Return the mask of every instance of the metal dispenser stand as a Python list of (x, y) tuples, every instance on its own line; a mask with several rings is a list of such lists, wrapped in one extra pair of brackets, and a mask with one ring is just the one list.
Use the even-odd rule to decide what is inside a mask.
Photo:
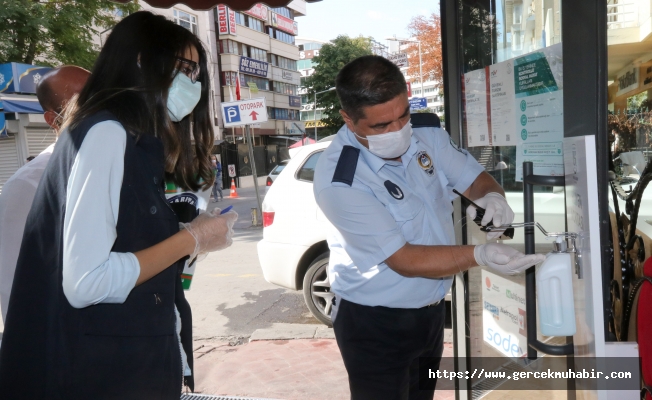
[[(561, 356), (574, 354), (574, 348), (572, 343), (561, 345), (552, 345), (540, 342), (537, 338), (536, 305), (536, 293), (535, 266), (526, 269), (526, 299), (527, 337), (528, 347), (527, 351), (528, 359), (533, 360), (537, 359), (537, 351), (551, 355)], [(553, 176), (533, 175), (533, 162), (523, 162), (523, 169), (524, 222), (525, 222), (524, 232), (525, 254), (535, 254), (534, 213), (534, 186), (565, 186), (565, 176)]]

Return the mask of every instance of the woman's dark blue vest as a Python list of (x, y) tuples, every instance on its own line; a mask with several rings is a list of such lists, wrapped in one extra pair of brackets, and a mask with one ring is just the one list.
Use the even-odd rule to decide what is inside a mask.
[[(116, 119), (107, 113), (99, 113), (87, 119), (70, 132), (62, 132), (39, 186), (28, 218), (16, 270), (0, 351), (0, 397), (10, 399), (179, 399), (182, 387), (182, 362), (175, 327), (175, 303), (182, 317), (182, 342), (192, 369), (192, 325), (190, 308), (184, 296), (180, 278), (183, 262), (177, 262), (148, 281), (134, 288), (123, 304), (101, 304), (75, 310), (69, 303), (62, 290), (63, 231), (68, 178), (78, 151), (89, 129), (99, 122)], [(135, 252), (153, 246), (178, 232), (178, 219), (164, 198), (164, 153), (161, 141), (153, 136), (135, 137), (127, 133), (116, 240), (112, 252)], [(192, 377), (186, 377), (186, 384), (192, 389)], [(96, 196), (108, 196), (108, 190)]]

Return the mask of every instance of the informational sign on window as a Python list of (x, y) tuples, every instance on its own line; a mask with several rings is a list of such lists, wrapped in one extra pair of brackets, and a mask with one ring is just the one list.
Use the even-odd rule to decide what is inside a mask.
[(247, 82), (247, 87), (248, 85), (251, 94), (256, 94), (260, 91), (259, 90), (256, 83), (254, 82)]
[(489, 66), (490, 109), (492, 141), (492, 146), (512, 146), (516, 145), (517, 139), (515, 133), (515, 96), (514, 81), (513, 60), (512, 60)]
[(468, 147), (483, 146), (487, 146), (491, 144), (490, 140), (488, 119), (487, 98), (487, 86), (485, 69), (483, 68), (464, 74), (464, 91), (466, 107), (466, 117), (467, 139)]
[(484, 342), (491, 346), (507, 357), (519, 358), (527, 352), (527, 341), (525, 293), (524, 286), (501, 277), (486, 270), (481, 270), (482, 282), (483, 334)]
[(516, 181), (522, 181), (522, 162), (527, 161), (532, 161), (535, 175), (555, 175), (559, 176), (564, 174), (563, 144), (563, 81), (562, 44), (558, 44), (514, 59), (514, 71), (516, 132), (518, 133), (516, 159)]

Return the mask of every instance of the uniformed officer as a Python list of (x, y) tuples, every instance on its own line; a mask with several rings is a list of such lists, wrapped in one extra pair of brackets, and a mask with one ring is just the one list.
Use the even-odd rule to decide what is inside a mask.
[[(433, 399), (434, 390), (418, 390), (419, 357), (429, 357), (430, 368), (437, 369), (442, 355), (445, 312), (443, 298), (451, 287), (453, 275), (479, 265), (486, 266), (502, 274), (515, 274), (543, 260), (543, 255), (525, 255), (505, 245), (494, 243), (475, 246), (455, 246), (451, 201), (456, 198), (451, 189), (456, 189), (486, 209), (483, 226), (492, 221), (495, 226), (509, 225), (514, 216), (504, 197), (504, 191), (473, 157), (455, 145), (444, 130), (437, 128), (412, 128), (405, 80), (399, 69), (389, 61), (379, 56), (363, 56), (346, 65), (337, 76), (336, 87), (345, 123), (316, 166), (314, 192), (319, 207), (336, 229), (329, 234), (330, 260), (329, 275), (335, 298), (332, 314), (335, 334), (348, 374), (352, 399)], [(476, 211), (471, 207), (466, 211), (473, 218)]]

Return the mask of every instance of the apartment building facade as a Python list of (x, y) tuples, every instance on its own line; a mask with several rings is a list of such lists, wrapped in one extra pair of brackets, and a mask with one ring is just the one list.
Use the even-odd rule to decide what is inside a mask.
[[(217, 62), (219, 90), (215, 100), (219, 111), (219, 103), (237, 100), (238, 92), (241, 99), (265, 97), (269, 120), (253, 127), (254, 143), (258, 145), (279, 144), (286, 144), (288, 137), (299, 137), (304, 134), (305, 128), (300, 119), (301, 99), (299, 94), (300, 76), (297, 66), (299, 51), (295, 39), (298, 32), (298, 24), (295, 18), (306, 15), (306, 2), (302, 0), (294, 0), (286, 7), (271, 8), (263, 4), (257, 4), (248, 11), (238, 12), (223, 6), (216, 7), (212, 14), (216, 29), (215, 33), (218, 58)], [(244, 131), (242, 127), (223, 129), (221, 139), (234, 143), (243, 143)]]
[(301, 79), (299, 93), (301, 96), (301, 106), (300, 117), (306, 128), (308, 136), (315, 138), (315, 131), (325, 126), (321, 121), (323, 108), (315, 108), (315, 97), (309, 94), (309, 89), (305, 84), (305, 80), (314, 73), (314, 69), (317, 64), (312, 60), (318, 56), (321, 47), (326, 43), (318, 40), (298, 37), (295, 39), (299, 50), (299, 60), (297, 64)]

